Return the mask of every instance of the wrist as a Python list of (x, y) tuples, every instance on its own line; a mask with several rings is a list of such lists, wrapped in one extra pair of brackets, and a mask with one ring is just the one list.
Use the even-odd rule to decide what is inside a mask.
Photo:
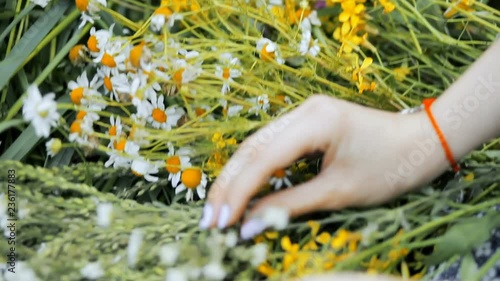
[(450, 164), (443, 149), (442, 145), (437, 133), (432, 124), (427, 114), (424, 110), (417, 113), (408, 115), (400, 115), (399, 118), (402, 125), (401, 136), (404, 140), (400, 154), (400, 161), (398, 170), (406, 170), (409, 174), (406, 188), (410, 189), (418, 187), (431, 181), (449, 168)]

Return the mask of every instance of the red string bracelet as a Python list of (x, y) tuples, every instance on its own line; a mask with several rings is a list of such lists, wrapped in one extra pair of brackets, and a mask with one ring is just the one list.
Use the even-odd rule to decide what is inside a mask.
[(443, 134), (432, 113), (431, 108), (432, 103), (435, 101), (435, 98), (426, 98), (428, 99), (424, 99), (422, 103), (427, 114), (430, 120), (432, 125), (436, 132), (438, 136), (447, 158), (454, 172), (458, 172), (460, 169), (460, 167), (455, 160), (452, 153), (450, 148)]

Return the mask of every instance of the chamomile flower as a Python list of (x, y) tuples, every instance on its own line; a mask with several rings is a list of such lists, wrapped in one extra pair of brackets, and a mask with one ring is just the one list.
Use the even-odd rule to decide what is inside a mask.
[(125, 138), (121, 138), (113, 143), (113, 151), (108, 153), (110, 158), (105, 162), (105, 167), (110, 167), (112, 164), (114, 168), (129, 168), (132, 161), (131, 158), (139, 155), (140, 146), (136, 142), (129, 140)]
[(89, 104), (90, 97), (94, 97), (99, 96), (99, 92), (97, 91), (98, 85), (99, 87), (98, 80), (99, 76), (95, 75), (91, 81), (88, 80), (86, 70), (81, 75), (77, 77), (76, 81), (71, 81), (68, 83), (68, 87), (71, 91), (70, 96), (71, 101), (76, 105), (84, 105)]
[(319, 54), (320, 50), (321, 50), (319, 45), (318, 44), (318, 40), (312, 40), (312, 35), (310, 31), (304, 31), (302, 34), (302, 38), (299, 47), (299, 52), (303, 55), (309, 55), (313, 57), (315, 57)]
[(158, 165), (142, 158), (138, 159), (136, 159), (132, 161), (131, 168), (133, 174), (139, 177), (144, 177), (144, 179), (150, 182), (154, 182), (158, 181), (158, 177), (152, 175), (158, 173)]
[(200, 75), (202, 71), (201, 66), (201, 61), (193, 65), (189, 64), (186, 60), (182, 59), (175, 59), (172, 64), (172, 66), (174, 73), (172, 77), (173, 80), (179, 89), (183, 84), (186, 84), (196, 79)]
[(133, 68), (143, 68), (151, 59), (152, 54), (148, 47), (146, 45), (145, 41), (143, 41), (138, 44), (130, 48), (128, 60)]
[(313, 10), (315, 11), (312, 11), (304, 18), (300, 24), (300, 29), (301, 27), (302, 31), (310, 31), (312, 30), (312, 26), (321, 26), (321, 22), (318, 17), (317, 15), (317, 11)]
[(280, 189), (285, 185), (288, 187), (292, 186), (292, 184), (288, 177), (292, 174), (290, 170), (284, 169), (277, 169), (273, 174), (273, 175), (269, 181), (269, 184), (273, 185), (275, 189), (276, 190)]
[(237, 69), (232, 68), (229, 66), (216, 66), (216, 68), (215, 72), (216, 76), (222, 79), (223, 81), (223, 85), (221, 91), (222, 94), (225, 94), (230, 91), (230, 87), (229, 83), (234, 81), (233, 78), (237, 78), (241, 76), (241, 71)]
[(177, 123), (184, 113), (184, 111), (176, 106), (172, 106), (166, 109), (164, 103), (164, 97), (165, 96), (161, 95), (157, 100), (155, 96), (152, 101), (152, 109), (150, 115), (147, 120), (150, 122), (153, 127), (158, 129), (160, 128), (166, 130), (171, 130), (171, 128), (177, 126)]
[(206, 121), (206, 120), (210, 121), (214, 121), (215, 119), (213, 115), (209, 113), (207, 115), (207, 112), (211, 110), (211, 107), (207, 105), (193, 105), (193, 110), (197, 117), (205, 116), (202, 118), (198, 120), (202, 121)]
[(99, 4), (100, 5), (106, 7), (107, 5), (107, 1), (105, 0), (75, 0), (76, 7), (80, 10), (81, 14), (81, 22), (79, 26), (79, 29), (83, 27), (85, 24), (89, 22), (93, 24), (95, 20), (100, 18), (97, 14), (100, 10)]
[(62, 147), (62, 143), (60, 139), (56, 138), (53, 138), (47, 142), (46, 143), (46, 149), (48, 156), (52, 157), (56, 155), (61, 149)]
[(82, 44), (78, 44), (71, 48), (69, 53), (68, 56), (73, 65), (78, 66), (83, 65), (84, 61), (87, 56), (89, 51), (87, 47), (86, 46)]
[(228, 105), (228, 104), (227, 100), (221, 100), (220, 103), (222, 105), (223, 109), (223, 114), (228, 117), (240, 116), (239, 115), (242, 110), (243, 110), (243, 106), (241, 105)]
[(84, 118), (78, 118), (71, 124), (70, 129), (70, 134), (68, 138), (72, 142), (76, 142), (81, 145), (86, 146), (94, 146), (94, 144), (89, 141), (89, 136), (93, 135), (94, 131), (93, 128), (94, 122), (99, 120), (100, 118), (98, 114), (94, 112), (85, 112)]
[(169, 145), (168, 157), (165, 161), (165, 168), (169, 173), (168, 180), (171, 181), (172, 187), (176, 188), (181, 178), (182, 171), (180, 170), (184, 167), (188, 167), (191, 166), (189, 154), (190, 150), (186, 148), (180, 148), (176, 153), (173, 146)]
[(105, 48), (113, 34), (113, 32), (114, 24), (112, 24), (108, 30), (102, 29), (97, 31), (95, 27), (91, 27), (89, 39), (87, 41), (87, 45), (88, 49), (91, 53), (92, 54), (97, 55), (99, 54), (101, 50), (105, 49)]
[(121, 84), (128, 83), (128, 79), (126, 75), (122, 73), (118, 75), (114, 76), (111, 75), (111, 71), (109, 68), (105, 68), (101, 67), (102, 68), (97, 68), (97, 75), (102, 81), (105, 94), (109, 94), (109, 98), (113, 101), (113, 100), (120, 101), (119, 96), (119, 94), (115, 85), (119, 85)]
[(197, 57), (201, 54), (197, 51), (189, 51), (185, 49), (180, 49), (176, 52), (180, 55), (183, 56), (185, 60), (189, 60)]
[(136, 143), (141, 146), (147, 146), (150, 144), (150, 140), (148, 139), (149, 133), (145, 126), (146, 126), (146, 121), (144, 120), (139, 119), (134, 116), (132, 116), (133, 123), (130, 129), (129, 134), (129, 139), (134, 141)]
[(57, 110), (57, 104), (55, 100), (55, 93), (49, 93), (42, 97), (41, 93), (36, 85), (30, 85), (27, 90), (27, 96), (24, 100), (23, 111), (23, 116), (24, 120), (31, 123), (35, 130), (36, 135), (40, 137), (49, 137), (51, 127), (56, 127), (60, 116)]
[(249, 113), (255, 113), (256, 115), (261, 111), (267, 112), (268, 111), (270, 107), (268, 95), (266, 94), (264, 94), (250, 100), (254, 105), (253, 107), (249, 109)]
[(259, 54), (261, 59), (265, 61), (271, 61), (275, 60), (278, 64), (283, 64), (285, 59), (281, 58), (281, 57), (278, 45), (272, 41), (266, 38), (262, 38), (257, 41), (256, 46), (257, 51)]
[(118, 75), (120, 70), (125, 69), (125, 65), (124, 62), (126, 58), (125, 54), (122, 53), (122, 42), (118, 41), (114, 41), (107, 44), (99, 53), (93, 61), (96, 63), (100, 63), (102, 67), (106, 67), (110, 69), (113, 75)]
[(181, 177), (181, 184), (176, 187), (175, 192), (177, 194), (187, 189), (186, 196), (186, 201), (192, 201), (194, 197), (194, 191), (195, 189), (197, 194), (200, 199), (204, 199), (206, 195), (207, 175), (198, 168), (191, 167), (183, 170)]
[(36, 5), (41, 6), (39, 7), (45, 8), (48, 4), (51, 1), (49, 0), (32, 0), (30, 1)]
[(110, 136), (110, 142), (108, 146), (109, 147), (111, 147), (112, 143), (116, 140), (122, 136), (123, 132), (123, 127), (121, 123), (121, 119), (119, 115), (118, 117), (117, 115), (116, 120), (114, 116), (115, 115), (111, 115), (110, 120), (110, 127), (106, 133), (106, 134)]
[(161, 31), (163, 27), (167, 24), (167, 27), (170, 28), (174, 25), (176, 20), (180, 20), (184, 17), (181, 14), (175, 13), (167, 7), (163, 6), (156, 9), (151, 19), (151, 21), (150, 26), (153, 31), (157, 32)]

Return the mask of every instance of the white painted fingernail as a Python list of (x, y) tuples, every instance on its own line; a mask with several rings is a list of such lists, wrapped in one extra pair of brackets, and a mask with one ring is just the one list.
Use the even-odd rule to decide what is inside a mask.
[(201, 219), (199, 223), (199, 228), (203, 229), (207, 229), (209, 227), (212, 220), (213, 213), (213, 209), (211, 205), (208, 203), (204, 206), (203, 210), (203, 214)]
[(258, 219), (251, 219), (248, 221), (242, 226), (240, 234), (241, 238), (245, 240), (249, 239), (263, 232), (268, 226), (266, 223)]
[(225, 228), (227, 226), (230, 215), (230, 209), (228, 205), (226, 204), (225, 204), (221, 207), (218, 219), (218, 228), (221, 229)]

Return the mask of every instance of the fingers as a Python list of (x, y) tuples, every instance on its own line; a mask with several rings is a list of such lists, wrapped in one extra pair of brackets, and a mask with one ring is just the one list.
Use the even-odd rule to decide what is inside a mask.
[(335, 187), (342, 183), (336, 179), (335, 174), (329, 171), (323, 171), (320, 175), (309, 181), (298, 186), (274, 193), (259, 200), (255, 206), (246, 217), (248, 218), (241, 228), (241, 238), (245, 239), (249, 239), (256, 235), (260, 234), (262, 231), (270, 226), (264, 217), (273, 216), (272, 214), (264, 214), (267, 212), (272, 212), (278, 208), (286, 211), (289, 217), (293, 217), (308, 213), (313, 211), (331, 209), (345, 203), (342, 194), (335, 195)]
[[(271, 123), (246, 140), (227, 164), (220, 175), (212, 186), (208, 196), (208, 200), (203, 217), (199, 226), (203, 228), (216, 225), (220, 228), (233, 224), (241, 217), (249, 200), (277, 169), (285, 167), (304, 154), (326, 149), (333, 138), (329, 132), (334, 120), (322, 114), (318, 114), (318, 109), (325, 108), (327, 102), (331, 104), (333, 99), (324, 97), (319, 97), (305, 103), (295, 110)], [(328, 114), (332, 111), (330, 106)]]

